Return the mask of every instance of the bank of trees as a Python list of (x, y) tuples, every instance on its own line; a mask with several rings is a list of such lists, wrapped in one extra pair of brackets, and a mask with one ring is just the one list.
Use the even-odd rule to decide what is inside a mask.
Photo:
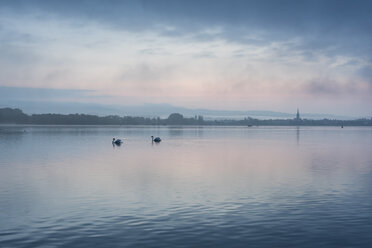
[(52, 125), (203, 125), (204, 121), (202, 116), (195, 116), (195, 118), (185, 118), (183, 115), (176, 113), (171, 114), (168, 118), (162, 119), (158, 117), (154, 118), (143, 117), (123, 116), (122, 117), (114, 115), (105, 116), (103, 117), (94, 115), (80, 114), (36, 114), (28, 115), (24, 113), (19, 109), (3, 108), (0, 111), (0, 124), (29, 124)]
[(36, 114), (28, 115), (24, 113), (20, 109), (2, 108), (0, 111), (0, 124), (27, 124), (50, 125), (195, 125), (244, 126), (372, 126), (372, 119), (342, 120), (337, 120), (325, 119), (321, 120), (299, 119), (277, 119), (261, 120), (249, 117), (239, 120), (233, 120), (229, 119), (221, 120), (206, 120), (201, 116), (197, 116), (189, 118), (183, 116), (182, 114), (174, 113), (163, 119), (158, 117), (154, 118), (126, 116), (119, 116), (113, 115), (101, 117), (100, 116), (83, 114), (70, 114), (66, 115), (60, 114)]

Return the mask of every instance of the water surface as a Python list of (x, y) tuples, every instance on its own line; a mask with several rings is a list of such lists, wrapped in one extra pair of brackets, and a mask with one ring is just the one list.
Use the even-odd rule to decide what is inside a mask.
[[(0, 247), (371, 247), (372, 241), (372, 128), (344, 127), (209, 127), (181, 127), (55, 126), (0, 126)], [(121, 146), (114, 146), (110, 143), (113, 137), (126, 139)], [(151, 135), (160, 136), (163, 141), (159, 144), (151, 144)]]

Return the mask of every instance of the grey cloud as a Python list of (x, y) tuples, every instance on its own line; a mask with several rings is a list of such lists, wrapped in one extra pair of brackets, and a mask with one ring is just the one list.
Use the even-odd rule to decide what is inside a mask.
[(371, 82), (372, 84), (372, 66), (365, 66), (359, 70), (358, 73), (360, 75)]
[(216, 58), (217, 56), (211, 51), (204, 51), (193, 55), (194, 58)]
[(17, 100), (23, 100), (34, 101), (42, 99), (55, 100), (62, 99), (67, 97), (84, 98), (89, 97), (89, 93), (93, 93), (93, 90), (83, 90), (61, 89), (39, 88), (15, 87), (6, 87), (0, 86), (0, 97), (2, 101)]
[(33, 51), (24, 47), (21, 47), (8, 44), (4, 44), (0, 46), (0, 64), (2, 63), (5, 65), (13, 64), (14, 65), (26, 65), (34, 63), (41, 60), (41, 57), (38, 55)]
[(324, 79), (322, 80), (313, 80), (306, 83), (302, 86), (301, 91), (305, 93), (305, 94), (321, 96), (341, 96), (352, 95), (356, 93), (360, 93), (361, 89), (353, 82), (349, 82), (346, 84), (340, 83), (335, 81), (331, 79)]
[(159, 66), (152, 64), (146, 63), (142, 63), (137, 65), (132, 65), (124, 68), (119, 77), (115, 80), (120, 83), (130, 83), (136, 87), (137, 89), (141, 89), (143, 91), (156, 91), (162, 89), (162, 84), (173, 77), (173, 73), (175, 70), (175, 66), (167, 65), (163, 65)]
[(162, 75), (158, 69), (145, 63), (134, 66), (131, 66), (127, 68), (125, 68), (123, 73), (120, 78), (125, 81), (153, 81), (158, 79), (162, 77)]
[(358, 70), (357, 73), (359, 75), (367, 82), (369, 87), (369, 90), (372, 94), (372, 65), (370, 66), (365, 66)]
[[(0, 5), (18, 13), (37, 11), (44, 13), (51, 13), (65, 19), (88, 19), (115, 28), (138, 32), (146, 30), (156, 31), (162, 35), (170, 37), (180, 37), (192, 35), (194, 39), (199, 41), (221, 38), (234, 42), (246, 43), (253, 41), (244, 37), (246, 33), (259, 32), (262, 41), (284, 41), (296, 37), (302, 37), (303, 41), (300, 48), (304, 50), (322, 49), (328, 52), (362, 54), (366, 52), (371, 52), (372, 36), (370, 29), (372, 25), (372, 2), (359, 0), (352, 1), (340, 0), (278, 1), (274, 0), (262, 1), (250, 1), (238, 0), (224, 1), (220, 0), (210, 1), (203, 0), (193, 1), (154, 1), (150, 0), (134, 1), (117, 1), (113, 0), (105, 1), (45, 1), (41, 0), (31, 1), (13, 1), (2, 1)], [(222, 31), (217, 34), (202, 34), (206, 27), (220, 27)], [(173, 29), (168, 30), (163, 28), (170, 25)]]
[(170, 52), (166, 50), (163, 48), (150, 48), (152, 47), (138, 50), (138, 53), (144, 55), (170, 55)]
[[(135, 32), (150, 31), (162, 36), (177, 38), (185, 42), (206, 42), (219, 39), (244, 45), (259, 46), (268, 46), (276, 42), (282, 43), (280, 47), (273, 51), (277, 61), (283, 60), (294, 53), (301, 54), (304, 59), (310, 61), (315, 61), (318, 53), (331, 57), (342, 55), (354, 57), (360, 57), (372, 63), (372, 33), (370, 29), (372, 25), (372, 2), (360, 0), (351, 1), (343, 0), (314, 0), (298, 1), (278, 0), (257, 1), (234, 0), (226, 1), (219, 0), (209, 1), (205, 0), (171, 1), (163, 0), (155, 1), (151, 0), (125, 1), (114, 0), (102, 1), (97, 0), (83, 1), (67, 0), (63, 1), (45, 0), (24, 1), (10, 0), (2, 0), (0, 4), (0, 11), (16, 15), (31, 13), (35, 16), (49, 15), (53, 17), (78, 23), (86, 21), (97, 23), (106, 28)], [(134, 78), (134, 73), (138, 81), (145, 81), (151, 78), (161, 78), (158, 72), (163, 70), (143, 65), (131, 71), (126, 71), (123, 78)], [(5, 33), (6, 27), (0, 26), (0, 42), (3, 52), (5, 46), (17, 41), (34, 42), (30, 34)], [(307, 91), (320, 92), (324, 94), (330, 94), (339, 88), (330, 82), (323, 82), (331, 85), (326, 87), (315, 83), (309, 84)], [(144, 54), (161, 54), (166, 52), (155, 48), (150, 48), (138, 52)], [(356, 73), (370, 81), (369, 68), (360, 70)], [(6, 56), (12, 59), (23, 60), (22, 50), (15, 56), (2, 52), (2, 56)], [(197, 57), (210, 57), (214, 55), (209, 52), (194, 55)], [(237, 57), (245, 56), (244, 49), (231, 55)], [(206, 32), (212, 28), (218, 28), (218, 32)]]

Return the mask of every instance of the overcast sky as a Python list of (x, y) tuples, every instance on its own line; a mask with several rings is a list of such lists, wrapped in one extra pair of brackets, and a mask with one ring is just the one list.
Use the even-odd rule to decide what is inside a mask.
[(0, 0), (0, 90), (17, 87), (25, 90), (21, 100), (37, 100), (27, 88), (42, 88), (44, 92), (50, 90), (47, 101), (72, 102), (77, 101), (110, 104), (168, 103), (179, 106), (216, 109), (294, 111), (298, 107), (306, 112), (328, 113), (359, 116), (372, 116), (372, 1), (324, 1), (262, 1), (217, 1), (188, 0), (182, 1), (50, 1), (32, 1)]

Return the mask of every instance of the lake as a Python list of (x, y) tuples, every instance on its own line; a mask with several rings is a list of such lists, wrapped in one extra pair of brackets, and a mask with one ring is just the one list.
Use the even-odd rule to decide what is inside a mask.
[[(85, 126), (0, 126), (0, 247), (372, 247), (372, 127), (162, 127)], [(112, 146), (112, 137), (124, 139), (122, 146)], [(162, 142), (156, 145), (151, 142), (151, 135), (162, 137)]]

